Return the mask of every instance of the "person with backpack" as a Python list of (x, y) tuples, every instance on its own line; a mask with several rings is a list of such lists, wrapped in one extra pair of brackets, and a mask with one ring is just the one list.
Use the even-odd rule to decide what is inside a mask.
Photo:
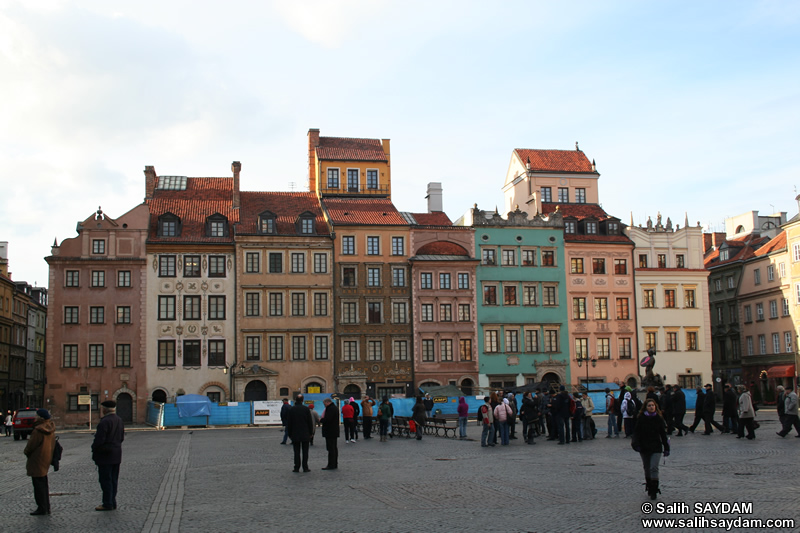
[(637, 408), (635, 399), (633, 397), (631, 392), (626, 392), (623, 401), (621, 409), (622, 411), (625, 435), (625, 438), (631, 437), (633, 433), (635, 424), (635, 418), (637, 414)]
[(617, 409), (616, 400), (613, 394), (610, 390), (610, 388), (605, 388), (606, 398), (605, 396), (606, 404), (606, 412), (608, 416), (607, 430), (608, 432), (606, 438), (612, 438), (612, 432), (616, 438), (619, 438), (619, 430), (617, 426)]
[(583, 427), (583, 417), (585, 413), (585, 409), (583, 405), (580, 392), (574, 392), (570, 406), (572, 421), (572, 442), (582, 442), (584, 438)]
[(38, 507), (30, 515), (50, 515), (49, 485), (47, 475), (52, 462), (55, 445), (55, 425), (49, 412), (45, 409), (37, 409), (34, 427), (23, 453), (27, 457), (26, 466), (26, 473), (32, 480), (35, 501)]
[(481, 406), (478, 411), (482, 426), (481, 443), (481, 447), (494, 447), (495, 445), (494, 436), (494, 417), (490, 402), (490, 397), (486, 396), (484, 398), (484, 405)]
[(645, 479), (645, 489), (653, 501), (660, 492), (659, 485), (659, 465), (662, 455), (667, 458), (670, 453), (670, 445), (666, 433), (666, 423), (658, 408), (656, 400), (649, 398), (645, 402), (644, 407), (638, 417), (633, 434), (631, 445), (634, 450), (639, 453), (643, 464)]

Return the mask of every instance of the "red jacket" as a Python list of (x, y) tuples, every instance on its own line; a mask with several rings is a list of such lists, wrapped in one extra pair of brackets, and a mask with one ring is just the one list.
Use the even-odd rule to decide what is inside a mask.
[(354, 408), (348, 403), (343, 406), (341, 411), (343, 419), (348, 419), (348, 418), (352, 419), (354, 416)]

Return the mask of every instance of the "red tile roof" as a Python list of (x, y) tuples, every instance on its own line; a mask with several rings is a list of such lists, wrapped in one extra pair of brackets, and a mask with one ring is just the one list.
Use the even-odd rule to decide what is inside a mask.
[(408, 222), (403, 217), (388, 198), (324, 198), (322, 201), (334, 225), (378, 225), (407, 226)]
[(374, 161), (383, 162), (388, 161), (381, 140), (375, 139), (341, 138), (333, 137), (320, 137), (320, 143), (316, 148), (318, 160)]
[(416, 255), (444, 255), (469, 256), (469, 253), (466, 249), (459, 245), (454, 243), (443, 241), (436, 241), (425, 245), (416, 251)]
[[(767, 244), (770, 239), (765, 236), (755, 236), (751, 234), (747, 234), (733, 239), (727, 240), (721, 245), (704, 256), (704, 266), (707, 268), (716, 267), (738, 261), (744, 261), (753, 257), (756, 255), (755, 250)], [(724, 244), (729, 251), (729, 256), (727, 260), (723, 261), (719, 260), (720, 251)]]
[(772, 252), (786, 248), (787, 243), (786, 232), (782, 231), (780, 234), (756, 250), (755, 249), (754, 256), (760, 256), (767, 255)]
[(591, 163), (583, 152), (578, 150), (523, 149), (515, 149), (515, 150), (523, 164), (526, 164), (529, 158), (532, 171), (549, 172), (594, 173)]
[(551, 203), (542, 202), (542, 213), (547, 214), (553, 213), (557, 210), (561, 213), (564, 218), (574, 218), (581, 220), (587, 218), (591, 218), (603, 221), (610, 219), (619, 219), (609, 215), (598, 204)]
[(252, 235), (259, 234), (259, 216), (265, 212), (270, 212), (276, 216), (276, 230), (278, 235), (298, 235), (296, 223), (298, 216), (306, 212), (312, 212), (316, 218), (315, 225), (315, 231), (317, 235), (328, 235), (329, 231), (324, 219), (317, 197), (314, 193), (306, 192), (241, 192), (241, 199), (240, 222), (236, 229), (237, 235)]
[[(173, 190), (155, 189), (153, 198), (147, 201), (151, 213), (148, 241), (152, 243), (182, 243), (186, 242), (233, 243), (233, 224), (238, 222), (239, 211), (233, 208), (233, 178), (187, 178), (186, 190)], [(181, 219), (181, 235), (174, 237), (158, 237), (158, 217), (166, 213), (172, 213)], [(206, 218), (218, 213), (226, 217), (229, 225), (229, 235), (225, 237), (206, 237)]]
[(451, 226), (452, 222), (444, 212), (433, 212), (429, 213), (410, 213), (416, 221), (418, 225), (441, 226)]

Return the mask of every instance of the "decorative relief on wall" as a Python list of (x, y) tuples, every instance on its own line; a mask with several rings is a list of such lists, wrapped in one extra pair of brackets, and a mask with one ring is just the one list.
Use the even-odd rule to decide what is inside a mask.
[(174, 282), (170, 281), (162, 281), (160, 287), (160, 292), (165, 293), (170, 293), (174, 292), (175, 288)]
[(604, 278), (595, 278), (594, 281), (594, 285), (599, 286), (606, 286), (607, 284), (607, 280)]
[(572, 278), (572, 285), (578, 285), (582, 286), (586, 284), (586, 282), (585, 278), (581, 278), (575, 277), (577, 278)]
[(507, 365), (511, 366), (515, 366), (519, 365), (519, 357), (515, 355), (513, 355), (507, 357)]

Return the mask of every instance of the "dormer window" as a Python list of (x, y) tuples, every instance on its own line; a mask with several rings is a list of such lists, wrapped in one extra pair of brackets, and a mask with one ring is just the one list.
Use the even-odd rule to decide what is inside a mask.
[(276, 215), (271, 212), (265, 212), (259, 215), (259, 233), (264, 234), (273, 234), (277, 233), (276, 228)]
[(161, 237), (175, 237), (180, 235), (181, 225), (178, 217), (170, 213), (165, 214), (160, 216), (158, 220), (158, 235)]
[(720, 250), (720, 256), (719, 254), (720, 261), (725, 261), (729, 259), (729, 251), (727, 248), (725, 249)]
[(587, 235), (591, 235), (599, 233), (598, 232), (598, 223), (595, 221), (586, 221), (585, 224), (585, 230)]
[(314, 234), (314, 228), (315, 218), (313, 214), (309, 212), (305, 212), (298, 217), (297, 224), (298, 229), (300, 234), (309, 235)]
[(620, 230), (618, 222), (608, 222), (607, 225), (607, 231), (608, 235), (615, 235), (619, 234), (619, 230)]
[(224, 237), (228, 236), (228, 220), (222, 215), (216, 214), (209, 217), (206, 222), (206, 233), (208, 237)]
[(565, 220), (565, 233), (570, 234), (575, 234), (577, 231), (577, 224), (575, 220)]

